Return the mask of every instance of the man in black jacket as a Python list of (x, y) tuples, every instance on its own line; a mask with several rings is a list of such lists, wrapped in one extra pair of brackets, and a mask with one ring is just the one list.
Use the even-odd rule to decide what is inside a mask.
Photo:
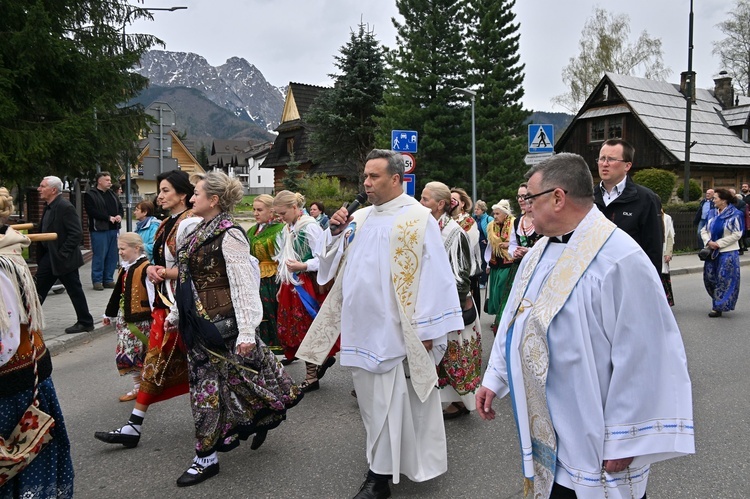
[(112, 184), (110, 172), (103, 171), (97, 173), (95, 177), (95, 187), (87, 191), (84, 199), (84, 203), (89, 219), (89, 227), (91, 238), (92, 256), (91, 275), (93, 289), (100, 290), (107, 288), (114, 288), (114, 274), (118, 260), (117, 239), (123, 212), (123, 208), (117, 196), (111, 189)]
[(649, 189), (634, 183), (627, 174), (632, 166), (635, 149), (623, 139), (609, 139), (602, 145), (597, 162), (601, 183), (594, 191), (596, 204), (604, 215), (632, 237), (642, 248), (654, 265), (658, 273), (661, 273), (663, 246), (663, 224), (661, 216), (661, 202), (658, 196)]
[(78, 322), (64, 331), (68, 333), (77, 333), (94, 330), (94, 321), (89, 311), (86, 298), (82, 288), (78, 270), (84, 263), (80, 248), (83, 236), (81, 221), (73, 205), (61, 196), (62, 182), (58, 177), (48, 176), (43, 179), (37, 189), (41, 198), (47, 204), (43, 213), (40, 226), (42, 232), (55, 232), (58, 236), (55, 241), (39, 242), (38, 255), (38, 264), (35, 278), (37, 290), (41, 303), (45, 301), (47, 294), (58, 278), (65, 288), (76, 312)]

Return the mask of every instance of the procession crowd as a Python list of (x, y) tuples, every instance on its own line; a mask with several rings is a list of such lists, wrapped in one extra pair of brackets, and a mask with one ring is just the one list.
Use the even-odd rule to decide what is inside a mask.
[[(324, 205), (287, 190), (253, 199), (254, 225), (245, 232), (231, 214), (244, 195), (241, 183), (217, 171), (191, 177), (179, 170), (159, 174), (156, 203), (168, 216), (159, 222), (149, 201), (136, 205), (136, 231), (119, 234), (122, 211), (106, 171), (97, 174), (95, 191), (86, 201), (96, 265), (91, 265), (94, 290), (112, 289), (104, 320), (117, 330), (116, 371), (133, 378), (133, 386), (119, 401), (135, 403), (127, 422), (110, 431), (96, 431), (96, 440), (133, 449), (139, 444), (147, 411), (152, 404), (188, 393), (195, 426), (194, 459), (176, 482), (178, 486), (194, 486), (220, 473), (218, 453), (230, 451), (249, 438), (254, 451), (303, 398), (316, 391), (334, 363), (350, 369), (366, 435), (367, 475), (355, 499), (387, 498), (402, 475), (418, 483), (447, 472), (446, 421), (476, 413), (483, 419), (494, 419), (493, 398), (510, 395), (518, 429), (525, 493), (537, 497), (645, 497), (651, 463), (694, 452), (691, 391), (682, 339), (669, 306), (673, 303), (669, 272), (675, 231), (657, 196), (628, 177), (635, 150), (620, 139), (605, 142), (597, 159), (601, 182), (596, 185), (583, 158), (563, 152), (529, 169), (513, 204), (505, 198), (489, 205), (441, 182), (427, 182), (418, 200), (403, 194), (404, 161), (398, 153), (374, 149), (366, 159), (363, 187), (370, 205), (361, 209), (343, 206), (327, 216)], [(65, 427), (50, 375), (52, 366), (42, 338), (44, 297), (58, 278), (68, 290), (78, 316), (71, 335), (94, 327), (78, 277), (80, 227), (76, 227), (58, 177), (45, 177), (38, 188), (47, 205), (41, 231), (57, 233), (57, 240), (42, 241), (35, 285), (20, 252), (31, 240), (4, 223), (14, 208), (8, 191), (0, 187), (0, 286), (7, 315), (0, 316), (0, 434), (9, 450), (22, 434), (38, 433), (30, 405), (48, 414), (55, 422), (32, 448), (2, 456), (15, 466), (0, 466), (0, 497), (73, 497), (73, 470)], [(711, 318), (734, 309), (739, 289), (739, 249), (746, 222), (729, 191), (716, 189), (698, 229), (708, 252), (703, 281), (712, 300)], [(480, 314), (495, 315), (491, 328), (495, 337), (489, 362), (483, 371)], [(305, 380), (293, 380), (284, 366), (304, 361)]]

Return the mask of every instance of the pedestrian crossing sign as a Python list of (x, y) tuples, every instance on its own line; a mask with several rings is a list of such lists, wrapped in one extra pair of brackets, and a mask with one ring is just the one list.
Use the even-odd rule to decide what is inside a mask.
[(550, 124), (530, 124), (528, 127), (528, 153), (554, 153), (554, 126)]

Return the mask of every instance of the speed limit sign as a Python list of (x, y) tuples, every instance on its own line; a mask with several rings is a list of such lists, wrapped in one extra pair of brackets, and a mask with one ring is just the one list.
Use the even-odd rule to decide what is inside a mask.
[(412, 154), (408, 153), (400, 153), (403, 157), (405, 165), (405, 174), (409, 174), (414, 172), (416, 166), (416, 162), (415, 158)]

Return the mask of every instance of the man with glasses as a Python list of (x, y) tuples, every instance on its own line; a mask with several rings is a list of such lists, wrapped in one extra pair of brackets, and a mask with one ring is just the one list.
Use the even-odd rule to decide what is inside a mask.
[(495, 418), (492, 399), (510, 394), (520, 442), (525, 490), (540, 498), (644, 498), (652, 463), (694, 452), (691, 388), (681, 334), (665, 298), (661, 282), (641, 248), (593, 205), (593, 177), (583, 157), (563, 152), (531, 168), (528, 172), (527, 212), (533, 216), (535, 229), (542, 236), (522, 260), (502, 318), (481, 386), (476, 396), (477, 412), (485, 421)]
[(632, 145), (621, 139), (609, 139), (602, 145), (597, 161), (600, 183), (594, 190), (595, 203), (606, 217), (632, 237), (643, 248), (659, 274), (662, 267), (663, 233), (661, 214), (661, 202), (658, 196), (648, 188), (637, 184), (628, 176), (633, 160), (635, 151)]

